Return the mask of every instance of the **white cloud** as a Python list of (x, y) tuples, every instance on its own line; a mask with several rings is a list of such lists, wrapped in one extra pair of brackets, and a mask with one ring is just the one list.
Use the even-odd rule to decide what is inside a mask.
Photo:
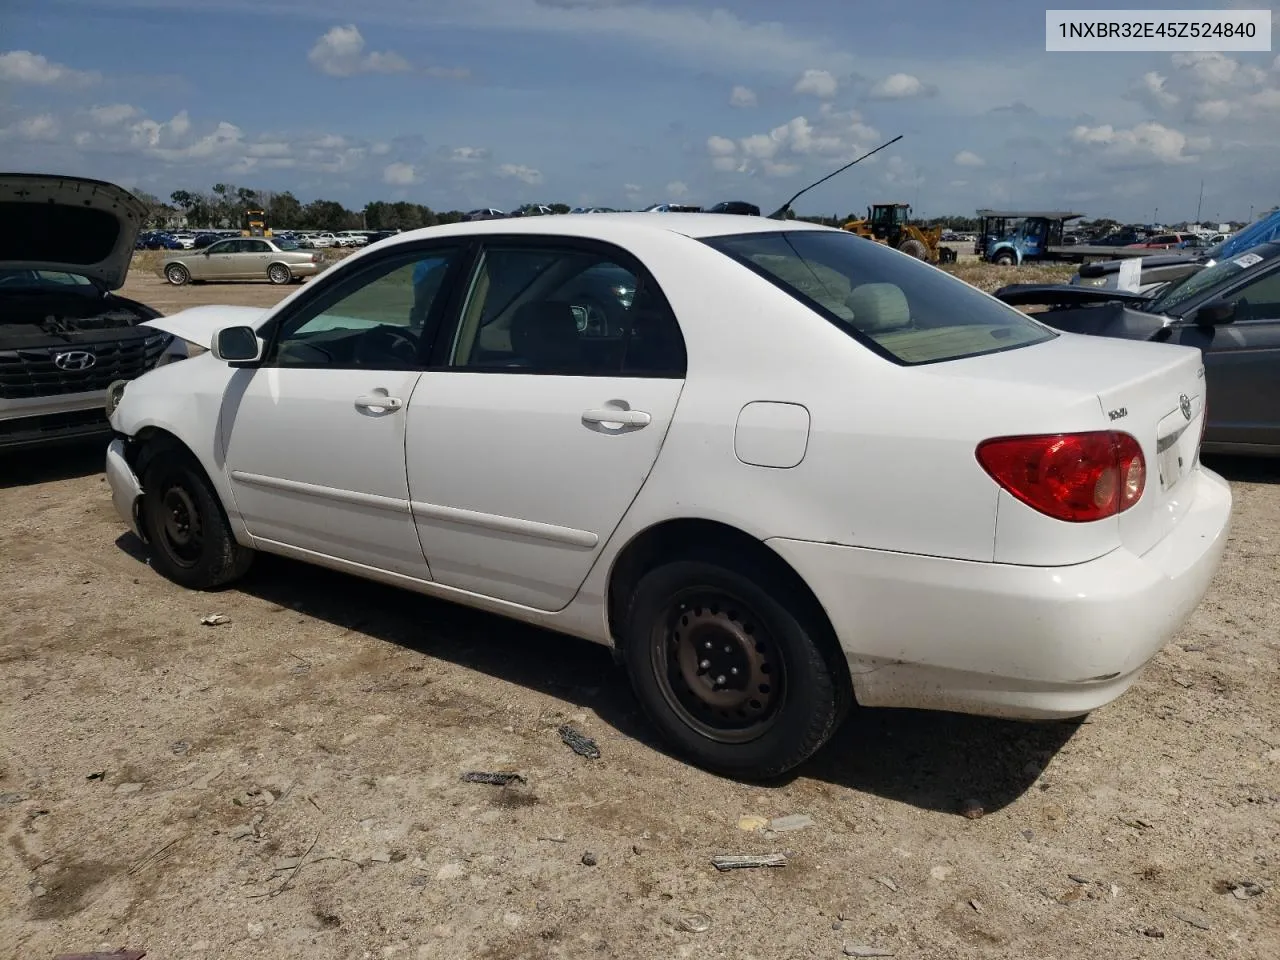
[(675, 199), (683, 198), (688, 195), (689, 190), (688, 186), (682, 181), (670, 181), (666, 186), (666, 191), (667, 195)]
[(386, 166), (383, 171), (383, 181), (388, 184), (400, 186), (408, 185), (415, 182), (416, 175), (414, 166), (403, 162), (395, 162)]
[(370, 148), (370, 154), (374, 156), (384, 156), (390, 153), (392, 148), (390, 144), (385, 142), (375, 142)]
[(623, 186), (623, 191), (627, 198), (633, 200), (637, 199), (643, 192), (643, 186), (632, 183), (625, 183)]
[(953, 161), (957, 166), (976, 167), (980, 167), (985, 165), (985, 160), (981, 157), (969, 150), (962, 150), (954, 156)]
[(79, 71), (58, 63), (52, 62), (42, 55), (25, 50), (14, 50), (0, 54), (0, 82), (44, 86), (63, 85), (84, 86), (94, 84), (101, 80), (101, 75), (95, 71)]
[(509, 179), (516, 179), (526, 184), (531, 185), (543, 183), (543, 174), (538, 170), (528, 166), (506, 163), (498, 167), (498, 176)]
[(131, 105), (121, 103), (115, 104), (91, 107), (88, 112), (93, 121), (102, 126), (115, 126), (141, 115), (141, 109)]
[(1220, 52), (1185, 52), (1172, 55), (1172, 62), (1180, 69), (1189, 72), (1207, 88), (1229, 85), (1250, 84), (1257, 84), (1265, 81), (1265, 72), (1254, 66), (1245, 64)]
[(487, 148), (483, 148), (466, 146), (452, 148), (449, 155), (451, 160), (459, 162), (473, 162), (485, 160), (489, 158), (490, 152)]
[(707, 147), (708, 153), (712, 156), (731, 156), (736, 153), (737, 147), (734, 141), (724, 137), (713, 135), (707, 139)]
[(248, 145), (246, 149), (246, 154), (251, 157), (258, 158), (276, 158), (289, 156), (291, 152), (290, 144), (279, 141), (262, 141)]
[(761, 173), (771, 176), (785, 176), (798, 172), (809, 157), (821, 158), (828, 162), (853, 158), (866, 150), (866, 144), (880, 136), (877, 130), (865, 124), (857, 111), (840, 111), (829, 103), (823, 103), (814, 119), (801, 115), (764, 133), (757, 133), (741, 138), (736, 142), (721, 136), (710, 136), (705, 144), (712, 168), (718, 172)]
[(1140, 82), (1140, 91), (1152, 102), (1158, 106), (1168, 108), (1179, 103), (1180, 98), (1167, 89), (1168, 78), (1156, 71), (1150, 71), (1144, 74)]
[(758, 101), (755, 92), (749, 88), (739, 85), (735, 85), (732, 89), (729, 102), (731, 107), (740, 108), (748, 108), (757, 106)]
[(968, 186), (969, 181), (960, 179), (962, 180), (953, 180), (949, 182), (949, 186), (955, 188), (960, 188)]
[(56, 118), (47, 113), (24, 118), (4, 128), (0, 128), (0, 139), (15, 138), (28, 141), (38, 142), (51, 141), (56, 139), (60, 131), (60, 125)]
[(838, 81), (828, 70), (806, 69), (793, 88), (793, 92), (799, 94), (808, 94), (826, 99), (834, 96), (838, 88)]
[(398, 54), (391, 52), (375, 52), (365, 53), (365, 40), (356, 26), (349, 24), (345, 26), (335, 26), (317, 40), (308, 54), (308, 60), (319, 71), (330, 76), (347, 77), (362, 73), (381, 73), (386, 74), (407, 72), (412, 69), (406, 60)]
[(1234, 111), (1235, 107), (1232, 102), (1226, 100), (1219, 99), (1203, 101), (1196, 104), (1192, 111), (1192, 119), (1206, 123), (1219, 123), (1229, 118)]
[(184, 136), (189, 132), (191, 125), (189, 115), (187, 110), (183, 109), (169, 121), (169, 126), (172, 132), (179, 137)]
[(905, 99), (932, 95), (937, 92), (935, 87), (924, 84), (920, 79), (913, 75), (905, 73), (895, 73), (881, 80), (874, 85), (869, 95), (874, 99)]
[(1097, 148), (1116, 156), (1153, 160), (1165, 164), (1184, 163), (1198, 159), (1197, 151), (1207, 150), (1210, 143), (1208, 138), (1199, 137), (1191, 138), (1179, 131), (1154, 122), (1146, 122), (1129, 129), (1115, 128), (1110, 123), (1093, 127), (1077, 125), (1070, 134), (1071, 141), (1082, 146)]

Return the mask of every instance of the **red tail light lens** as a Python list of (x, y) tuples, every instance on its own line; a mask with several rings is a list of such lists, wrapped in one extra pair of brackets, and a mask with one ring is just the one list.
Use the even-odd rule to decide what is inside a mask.
[(980, 443), (976, 453), (980, 465), (1009, 493), (1043, 514), (1068, 522), (1088, 522), (1108, 518), (1127, 510), (1140, 500), (1145, 488), (1146, 464), (1140, 445), (1130, 434), (1113, 431), (998, 438)]

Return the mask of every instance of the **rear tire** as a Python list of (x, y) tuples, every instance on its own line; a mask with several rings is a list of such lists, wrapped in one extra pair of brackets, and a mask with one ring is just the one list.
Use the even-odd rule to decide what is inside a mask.
[(779, 581), (760, 565), (717, 556), (668, 562), (644, 575), (634, 589), (624, 623), (623, 657), (634, 689), (649, 719), (668, 742), (695, 764), (716, 773), (751, 780), (765, 780), (784, 774), (812, 756), (836, 732), (853, 699), (846, 665), (830, 632), (799, 598), (760, 585)]
[(898, 249), (902, 252), (906, 253), (920, 260), (928, 261), (928, 250), (925, 244), (913, 238), (911, 238), (902, 242)]
[(270, 265), (267, 272), (267, 278), (272, 284), (279, 285), (286, 285), (293, 281), (293, 277), (291, 271), (286, 265), (278, 263)]
[(189, 270), (184, 266), (180, 264), (170, 264), (165, 271), (165, 276), (168, 282), (176, 286), (185, 285), (191, 281), (191, 276)]
[(168, 579), (189, 589), (208, 590), (224, 586), (243, 576), (252, 564), (254, 552), (236, 542), (220, 500), (196, 459), (184, 449), (166, 445), (147, 457), (142, 476), (143, 496), (139, 519), (149, 544), (152, 567)]

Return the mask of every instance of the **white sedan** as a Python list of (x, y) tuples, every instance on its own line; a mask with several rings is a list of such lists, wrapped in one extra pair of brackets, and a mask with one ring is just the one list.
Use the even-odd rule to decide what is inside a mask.
[(118, 512), (148, 544), (156, 571), (189, 589), (217, 588), (245, 574), (256, 551), (286, 555), (593, 640), (614, 648), (652, 722), (690, 760), (718, 772), (756, 779), (797, 766), (833, 735), (850, 705), (928, 708), (1028, 719), (1080, 716), (1120, 696), (1203, 598), (1222, 557), (1232, 505), (1228, 485), (1198, 461), (1206, 392), (1200, 353), (1192, 348), (1059, 334), (932, 266), (840, 230), (747, 216), (605, 214), (599, 216), (487, 220), (407, 232), (361, 251), (269, 310), (204, 306), (150, 322), (210, 350), (112, 390), (107, 472)]

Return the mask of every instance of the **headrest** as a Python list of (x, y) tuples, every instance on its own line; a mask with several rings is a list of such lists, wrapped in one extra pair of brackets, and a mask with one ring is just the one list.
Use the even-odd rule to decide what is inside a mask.
[(516, 354), (538, 367), (555, 368), (572, 367), (581, 361), (581, 346), (577, 324), (569, 303), (560, 301), (538, 301), (524, 304), (517, 308), (512, 320), (511, 331), (512, 348)]
[(845, 299), (845, 304), (853, 313), (851, 324), (860, 331), (871, 334), (888, 332), (909, 327), (911, 323), (910, 309), (906, 296), (899, 286), (889, 283), (867, 283), (855, 287)]

